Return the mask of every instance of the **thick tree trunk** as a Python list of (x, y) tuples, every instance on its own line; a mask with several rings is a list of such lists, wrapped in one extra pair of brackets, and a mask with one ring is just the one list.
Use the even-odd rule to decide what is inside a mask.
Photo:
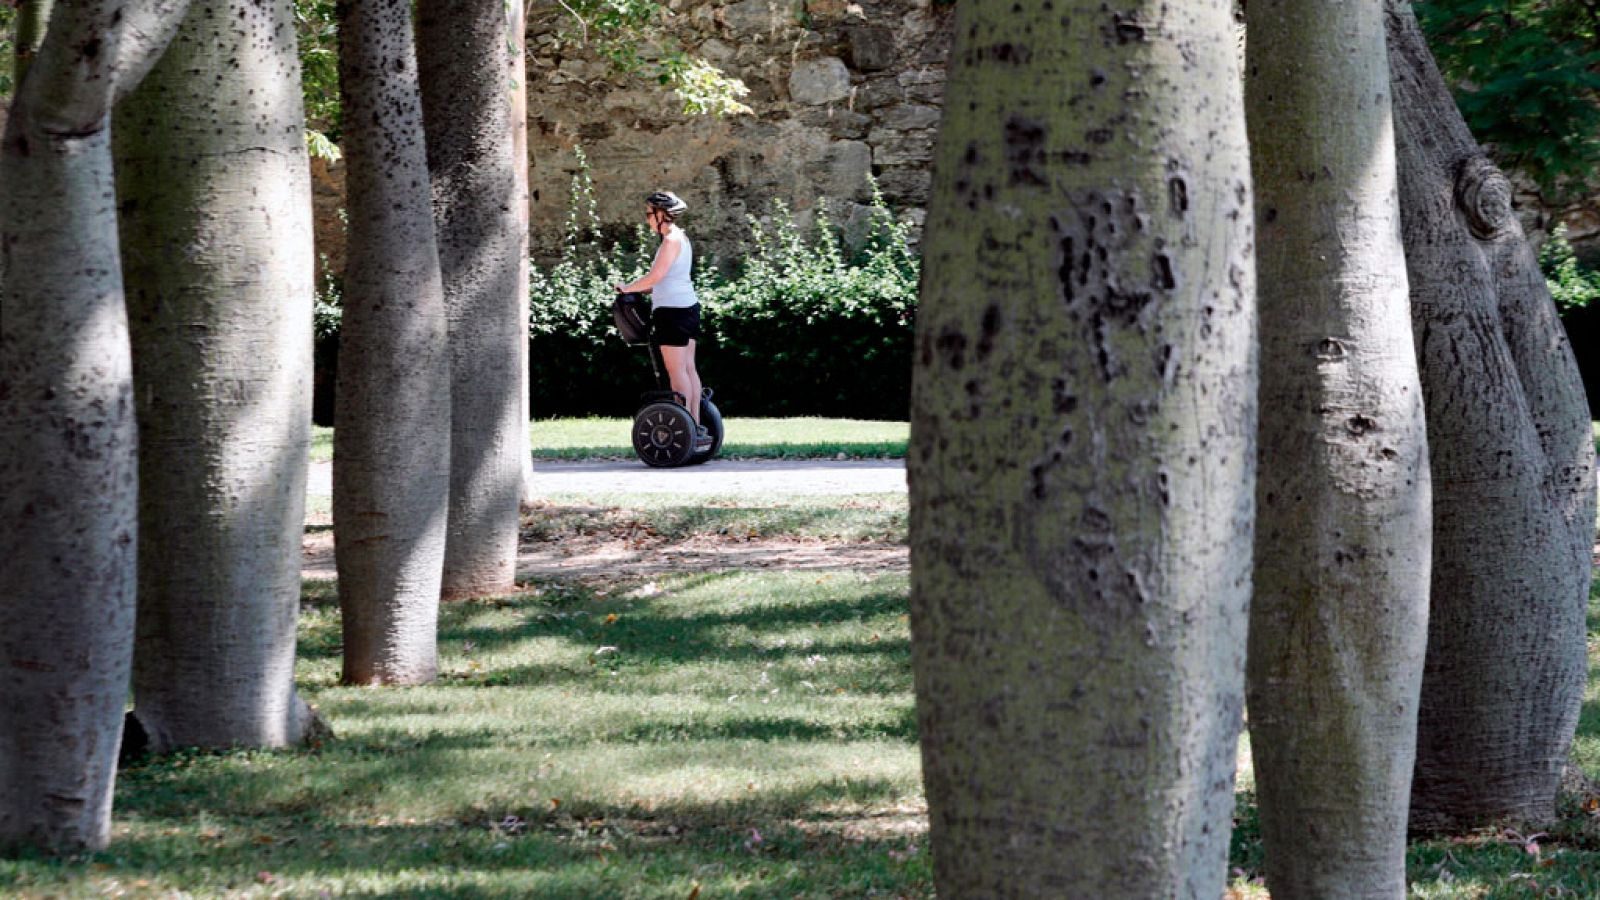
[(1434, 486), (1434, 537), (1429, 638), (1420, 712), (1410, 826), (1420, 830), (1459, 829), (1501, 818), (1548, 819), (1576, 725), (1586, 677), (1585, 618), (1595, 520), (1594, 460), (1588, 409), (1570, 347), (1510, 204), (1510, 186), (1473, 140), (1432, 60), (1408, 3), (1388, 0), (1388, 40), (1394, 93), (1401, 206), (1414, 331), (1428, 416), (1428, 439)]
[(938, 891), (948, 897), (1174, 896), (1216, 898), (1223, 890), (1244, 682), (1245, 629), (1250, 587), (1256, 418), (1254, 273), (1251, 194), (1234, 25), (1229, 0), (1129, 3), (1112, 10), (1094, 0), (959, 3), (945, 115), (939, 140), (918, 322), (910, 457), (913, 644), (918, 705)]
[[(526, 433), (531, 416), (530, 377), (530, 343), (527, 325), (530, 313), (529, 281), (530, 277), (529, 243), (530, 213), (527, 126), (526, 15), (522, 0), (512, 0), (507, 7), (510, 36), (511, 119), (513, 152), (514, 202), (518, 216), (519, 250), (518, 284), (521, 328), (519, 335), (520, 419), (522, 431)], [(521, 500), (525, 507), (536, 501), (531, 448), (525, 446), (521, 454)]]
[(451, 372), (451, 489), (443, 588), (446, 599), (509, 591), (514, 581), (527, 427), (520, 398), (522, 345), (526, 342), (526, 280), (521, 281), (520, 218), (516, 209), (505, 9), (501, 4), (479, 0), (422, 0), (418, 16), (418, 51), (428, 157), (450, 334)]
[(184, 2), (123, 4), (109, 1), (63, 4), (13, 103), (0, 152), (0, 417), (0, 710), (0, 850), (32, 846), (68, 852), (104, 847), (109, 838), (112, 791), (133, 647), (138, 489), (132, 368), (118, 248), (109, 116), (115, 97), (137, 83), (168, 41), (184, 10)]
[(408, 0), (361, 0), (339, 4), (349, 237), (339, 364), (334, 491), (337, 560), (344, 633), (344, 680), (354, 683), (418, 683), (432, 680), (437, 670), (436, 627), (449, 495), (450, 407), (447, 326), (429, 189), (410, 10)]
[(1422, 394), (1412, 342), (1396, 183), (1382, 0), (1258, 0), (1250, 7), (1247, 95), (1257, 214), (1261, 352), (1260, 433), (1254, 587), (1249, 639), (1249, 715), (1268, 882), (1275, 897), (1404, 897), (1407, 814), (1427, 627), (1431, 502)]
[(312, 714), (295, 691), (294, 670), (310, 417), (313, 271), (310, 189), (292, 5), (288, 0), (209, 0), (194, 4), (166, 55), (117, 114), (118, 195), (133, 342), (141, 447), (139, 616), (134, 672), (135, 713), (155, 753), (188, 746), (287, 746), (303, 741)]

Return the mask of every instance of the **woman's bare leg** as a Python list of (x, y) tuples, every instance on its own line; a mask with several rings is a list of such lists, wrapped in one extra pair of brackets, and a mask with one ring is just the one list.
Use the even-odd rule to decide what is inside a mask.
[(690, 379), (692, 352), (692, 341), (688, 347), (661, 346), (662, 357), (668, 374), (671, 389), (684, 397), (686, 407), (698, 425), (699, 396), (696, 380), (692, 383)]
[(696, 368), (695, 361), (696, 340), (690, 339), (687, 346), (686, 363), (686, 372), (690, 389), (690, 404), (689, 409), (696, 422), (700, 422), (700, 403), (702, 396), (702, 383)]

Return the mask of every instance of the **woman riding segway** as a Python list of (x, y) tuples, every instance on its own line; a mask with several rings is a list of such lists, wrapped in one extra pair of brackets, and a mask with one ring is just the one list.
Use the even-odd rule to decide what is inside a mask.
[(661, 239), (648, 274), (629, 284), (616, 286), (619, 293), (651, 292), (652, 342), (659, 347), (672, 390), (684, 398), (684, 404), (695, 425), (694, 453), (704, 454), (711, 449), (713, 439), (701, 421), (701, 382), (695, 366), (695, 344), (700, 332), (700, 306), (691, 281), (693, 248), (686, 234), (675, 222), (687, 209), (687, 205), (673, 193), (659, 190), (646, 197), (646, 222)]

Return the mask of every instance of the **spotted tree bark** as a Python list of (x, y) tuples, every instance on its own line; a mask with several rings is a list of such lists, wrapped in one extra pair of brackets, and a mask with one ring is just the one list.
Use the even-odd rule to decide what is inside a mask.
[(1276, 897), (1404, 897), (1407, 815), (1427, 626), (1430, 549), (1430, 487), (1421, 385), (1410, 335), (1409, 301), (1400, 228), (1382, 1), (1258, 0), (1250, 6), (1246, 90), (1256, 202), (1261, 354), (1259, 457), (1254, 583), (1249, 632), (1248, 705), (1268, 885)]
[(138, 639), (134, 668), (135, 717), (151, 752), (183, 747), (284, 746), (301, 743), (312, 723), (311, 711), (295, 690), (294, 669), (311, 393), (313, 263), (309, 174), (291, 0), (197, 0), (161, 62), (117, 113), (118, 194), (142, 446)]
[(66, 852), (103, 847), (109, 839), (112, 792), (133, 648), (138, 490), (132, 367), (118, 245), (111, 145), (111, 107), (147, 73), (184, 15), (184, 0), (77, 0), (56, 7), (50, 28), (15, 95), (0, 148), (0, 454), (0, 829), (0, 850), (33, 847)]
[(928, 223), (915, 363), (910, 457), (913, 656), (937, 887), (942, 897), (1219, 896), (1223, 890), (1244, 682), (1245, 628), (1250, 589), (1256, 414), (1253, 224), (1241, 86), (1230, 0), (1125, 3), (1113, 10), (1093, 0), (960, 3)]
[(340, 73), (344, 107), (350, 254), (345, 278), (334, 466), (336, 549), (344, 633), (344, 680), (354, 683), (420, 683), (434, 679), (437, 671), (436, 624), (445, 549), (450, 467), (450, 380), (445, 309), (431, 204), (409, 0), (350, 0), (339, 5)]
[(451, 489), (443, 588), (446, 599), (507, 591), (513, 586), (523, 479), (522, 457), (529, 453), (520, 365), (527, 337), (526, 291), (521, 248), (526, 237), (517, 208), (508, 70), (507, 19), (503, 5), (482, 0), (423, 0), (418, 10), (418, 51), (428, 159), (450, 335), (451, 373)]
[(1501, 818), (1548, 819), (1579, 714), (1586, 677), (1585, 614), (1595, 520), (1594, 458), (1588, 407), (1570, 346), (1511, 206), (1511, 187), (1472, 138), (1431, 58), (1408, 3), (1387, 0), (1387, 30), (1395, 109), (1401, 208), (1414, 333), (1423, 384), (1434, 489), (1434, 536), (1429, 635), (1419, 720), (1411, 815), (1414, 830), (1460, 829)]

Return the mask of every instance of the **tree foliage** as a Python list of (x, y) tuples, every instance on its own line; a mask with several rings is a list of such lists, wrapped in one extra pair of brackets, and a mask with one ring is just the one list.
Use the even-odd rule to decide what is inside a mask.
[(1493, 146), (1501, 162), (1529, 173), (1545, 191), (1557, 196), (1581, 189), (1600, 161), (1600, 4), (1579, 0), (1427, 0), (1414, 6), (1430, 45), (1472, 131), (1481, 140)]
[[(618, 73), (654, 81), (678, 96), (687, 115), (726, 115), (751, 112), (739, 99), (749, 93), (744, 84), (703, 59), (684, 53), (669, 33), (669, 9), (655, 0), (557, 0), (569, 25), (559, 36), (565, 42), (589, 46)], [(298, 32), (306, 113), (308, 147), (313, 155), (337, 160), (341, 128), (341, 116), (337, 58), (338, 40), (334, 0), (295, 0), (296, 27)], [(0, 0), (0, 30), (10, 35), (8, 0)], [(0, 73), (0, 94), (5, 93), (5, 75)]]
[[(652, 81), (673, 92), (682, 101), (684, 113), (691, 115), (731, 115), (751, 112), (739, 99), (749, 94), (746, 86), (704, 59), (685, 53), (670, 33), (668, 8), (655, 0), (558, 0), (570, 25), (560, 34), (563, 42), (588, 45), (619, 73)], [(307, 124), (306, 137), (310, 154), (332, 161), (339, 158), (341, 115), (338, 70), (338, 39), (334, 0), (294, 0)], [(0, 59), (10, 60), (16, 17), (15, 0), (0, 0)], [(0, 99), (8, 99), (13, 89), (11, 68), (0, 65)]]
[[(340, 111), (337, 65), (337, 36), (333, 0), (295, 0), (295, 18), (302, 69), (302, 82), (307, 121), (306, 136), (308, 150), (312, 155), (333, 161), (340, 157), (338, 142)], [(12, 59), (16, 19), (15, 0), (0, 0), (0, 61)], [(0, 100), (8, 100), (14, 88), (12, 69), (8, 63), (0, 66)]]
[(0, 0), (0, 100), (8, 100), (14, 88), (12, 62), (14, 55), (13, 39), (14, 40), (16, 16), (15, 0)]
[(295, 18), (302, 74), (302, 85), (307, 124), (306, 131), (308, 150), (312, 156), (334, 161), (340, 157), (341, 106), (338, 67), (338, 39), (334, 0), (295, 0)]
[(653, 80), (671, 91), (682, 101), (685, 115), (717, 115), (746, 114), (753, 111), (739, 100), (749, 92), (741, 80), (731, 77), (703, 58), (692, 56), (684, 52), (670, 32), (670, 9), (656, 0), (555, 0), (567, 15), (569, 26), (557, 36), (564, 42), (587, 46), (607, 61), (617, 73)]

